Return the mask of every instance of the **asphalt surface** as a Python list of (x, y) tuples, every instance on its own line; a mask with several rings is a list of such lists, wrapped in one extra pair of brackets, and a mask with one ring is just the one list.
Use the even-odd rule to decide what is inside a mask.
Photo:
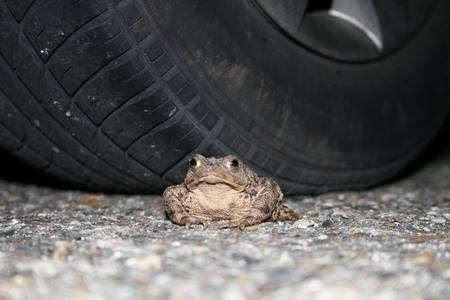
[(303, 217), (297, 223), (266, 223), (241, 231), (237, 229), (218, 230), (214, 225), (204, 231), (200, 225), (188, 229), (173, 224), (164, 217), (161, 197), (136, 195), (106, 195), (64, 190), (13, 182), (0, 181), (0, 299), (132, 299), (155, 298), (168, 299), (298, 299), (302, 298), (339, 299), (450, 299), (450, 150), (406, 177), (366, 191), (333, 193), (314, 197), (299, 197), (288, 199), (288, 204)]

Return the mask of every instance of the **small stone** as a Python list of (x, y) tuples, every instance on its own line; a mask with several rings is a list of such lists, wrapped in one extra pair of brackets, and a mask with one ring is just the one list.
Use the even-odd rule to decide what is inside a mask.
[(421, 234), (414, 234), (410, 236), (410, 242), (415, 243), (422, 243), (428, 241), (436, 240), (440, 240), (442, 238), (440, 235), (436, 234), (427, 235)]
[(318, 209), (316, 208), (314, 208), (310, 210), (306, 213), (309, 216), (314, 217), (318, 216), (320, 213)]
[(91, 247), (90, 251), (90, 255), (93, 257), (101, 257), (102, 255), (102, 250), (99, 246), (95, 245), (96, 246)]
[(104, 199), (96, 196), (87, 196), (84, 201), (84, 205), (85, 205), (98, 209), (102, 209), (106, 207), (106, 206), (104, 203)]
[(305, 229), (309, 227), (313, 227), (317, 224), (311, 220), (301, 219), (300, 219), (295, 222), (294, 223), (293, 225), (301, 229)]
[(72, 221), (68, 224), (72, 227), (80, 227), (81, 225), (81, 223), (79, 221), (75, 220)]
[(21, 286), (27, 285), (29, 282), (29, 281), (25, 276), (19, 275), (15, 275), (13, 278), (13, 282), (18, 285)]
[(224, 299), (228, 299), (243, 300), (248, 299), (243, 292), (238, 286), (230, 286), (225, 288), (223, 292), (223, 297), (220, 297)]
[(330, 227), (333, 226), (334, 222), (332, 219), (328, 218), (324, 221), (323, 221), (321, 225), (326, 228), (326, 227)]
[(69, 243), (61, 241), (59, 241), (55, 243), (54, 258), (55, 259), (63, 261), (67, 261), (68, 257), (71, 255), (72, 251), (71, 245)]
[(339, 236), (341, 233), (341, 231), (337, 229), (333, 228), (330, 229), (326, 231), (327, 235), (332, 236)]
[(46, 48), (41, 49), (40, 52), (41, 54), (48, 55), (49, 53), (49, 51), (50, 49), (46, 47)]
[(424, 251), (414, 258), (413, 261), (414, 263), (423, 265), (431, 263), (435, 260), (436, 254), (434, 251), (430, 250), (425, 250), (427, 251)]
[(355, 231), (357, 232), (353, 232), (351, 235), (351, 237), (359, 238), (360, 237), (365, 237), (369, 236), (369, 234), (365, 232), (359, 231)]
[(431, 221), (438, 224), (444, 224), (446, 223), (446, 219), (444, 218), (432, 218)]
[(150, 255), (150, 256), (135, 258), (130, 258), (126, 260), (125, 264), (130, 267), (132, 267), (143, 270), (158, 270), (162, 268), (162, 260), (160, 256), (156, 255)]
[(346, 211), (340, 208), (334, 208), (333, 211), (332, 215), (335, 216), (342, 217), (340, 218), (348, 219), (350, 218)]
[(390, 201), (394, 200), (398, 198), (397, 194), (391, 193), (385, 193), (387, 194), (383, 194), (381, 198), (384, 201)]
[(328, 238), (328, 236), (324, 234), (322, 234), (318, 236), (317, 239), (323, 241), (323, 240), (327, 240)]

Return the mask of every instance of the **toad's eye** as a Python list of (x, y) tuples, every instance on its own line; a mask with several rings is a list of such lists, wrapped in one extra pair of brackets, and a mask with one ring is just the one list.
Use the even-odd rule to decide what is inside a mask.
[(234, 159), (230, 161), (230, 166), (234, 168), (238, 167), (239, 163), (237, 159)]
[(193, 158), (189, 160), (189, 164), (192, 168), (193, 167), (197, 166), (198, 163), (197, 160), (196, 160)]

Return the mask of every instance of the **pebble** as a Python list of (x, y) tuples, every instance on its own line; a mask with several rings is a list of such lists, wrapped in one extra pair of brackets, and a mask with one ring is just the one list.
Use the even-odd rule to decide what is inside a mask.
[(306, 219), (299, 219), (293, 224), (298, 228), (303, 229), (307, 229), (307, 228), (316, 226), (316, 223), (314, 221)]
[(59, 241), (55, 243), (55, 248), (53, 257), (58, 260), (67, 260), (69, 256), (72, 252), (72, 249), (70, 243), (63, 241)]
[(130, 258), (125, 261), (125, 265), (136, 268), (146, 270), (158, 270), (162, 268), (162, 258), (159, 256), (155, 255), (151, 255), (149, 256), (134, 258)]

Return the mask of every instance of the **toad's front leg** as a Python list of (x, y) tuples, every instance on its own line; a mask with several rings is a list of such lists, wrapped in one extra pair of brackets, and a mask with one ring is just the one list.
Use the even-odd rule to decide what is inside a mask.
[(187, 196), (187, 192), (183, 186), (178, 185), (169, 187), (165, 190), (163, 195), (165, 203), (165, 208), (167, 215), (172, 222), (189, 228), (194, 224), (202, 224), (205, 229), (209, 222), (192, 216), (186, 211), (181, 203), (181, 199), (183, 199)]
[(250, 204), (251, 208), (248, 213), (238, 218), (233, 219), (222, 225), (218, 228), (232, 228), (237, 227), (242, 230), (246, 227), (269, 221), (278, 221), (287, 220), (294, 221), (298, 219), (298, 215), (293, 211), (282, 205), (283, 194), (279, 186), (275, 182), (270, 179), (265, 178), (261, 178), (257, 185), (257, 188), (249, 188), (251, 197)]

